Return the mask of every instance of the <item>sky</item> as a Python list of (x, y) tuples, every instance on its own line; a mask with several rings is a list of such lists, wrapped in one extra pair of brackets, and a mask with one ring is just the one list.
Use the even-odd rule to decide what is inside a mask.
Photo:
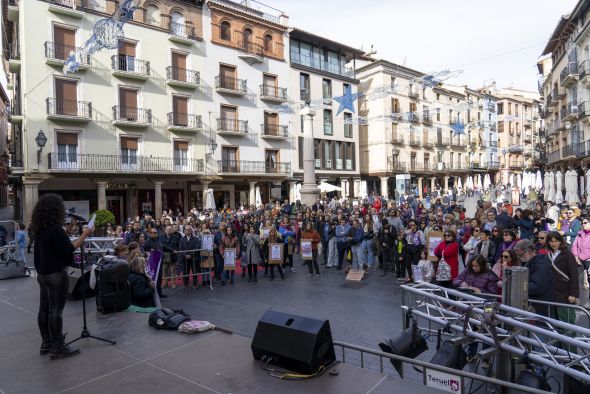
[(260, 0), (264, 3), (286, 13), (290, 19), (290, 25), (353, 47), (369, 49), (372, 44), (377, 52), (376, 57), (407, 66), (426, 73), (444, 70), (463, 70), (459, 76), (446, 82), (476, 88), (483, 86), (484, 81), (495, 80), (498, 88), (513, 87), (536, 92), (538, 75), (536, 63), (561, 15), (571, 12), (577, 0), (354, 0)]

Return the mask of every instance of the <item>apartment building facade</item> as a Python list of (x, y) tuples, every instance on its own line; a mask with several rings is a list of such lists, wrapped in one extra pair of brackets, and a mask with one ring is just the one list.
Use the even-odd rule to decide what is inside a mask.
[(306, 101), (316, 113), (313, 120), (313, 128), (315, 167), (316, 178), (320, 182), (324, 181), (342, 187), (341, 195), (347, 197), (355, 197), (359, 195), (361, 182), (359, 160), (359, 128), (357, 119), (359, 115), (358, 100), (354, 102), (354, 112), (346, 110), (338, 114), (340, 104), (332, 97), (343, 96), (348, 88), (355, 95), (358, 91), (359, 81), (356, 76), (355, 69), (356, 62), (364, 56), (362, 51), (296, 28), (290, 31), (290, 59), (291, 73), (290, 92), (295, 99), (293, 115), (291, 119), (294, 144), (292, 190), (295, 183), (303, 182), (303, 122), (298, 110)]
[(20, 0), (9, 7), (14, 29), (6, 59), (14, 78), (12, 113), (9, 118), (13, 128), (12, 169), (20, 204), (16, 216), (28, 219), (39, 195), (48, 192), (60, 193), (68, 205), (80, 207), (85, 211), (106, 208), (113, 212), (118, 223), (147, 211), (159, 214), (162, 208), (186, 210), (203, 204), (205, 190), (213, 188), (217, 205), (228, 204), (232, 207), (254, 203), (254, 188), (259, 186), (263, 201), (288, 194), (291, 147), (288, 116), (273, 108), (286, 101), (290, 70), (286, 57), (288, 42), (283, 18), (270, 16), (229, 1), (194, 2), (146, 1), (134, 12), (133, 20), (126, 24), (117, 49), (100, 51), (81, 60), (82, 68), (74, 73), (63, 74), (64, 59), (88, 39), (96, 22), (112, 15), (118, 3), (114, 1), (61, 1)]
[(466, 92), (465, 87), (446, 86), (442, 84), (432, 87), (419, 83), (425, 74), (409, 68), (383, 60), (379, 60), (360, 68), (357, 72), (365, 96), (362, 104), (361, 115), (367, 119), (368, 124), (361, 127), (360, 153), (361, 157), (361, 172), (367, 180), (369, 192), (374, 191), (387, 196), (394, 196), (394, 192), (401, 193), (411, 188), (422, 194), (426, 186), (431, 189), (441, 188), (448, 189), (458, 185), (460, 177), (463, 182), (474, 170), (487, 172), (486, 146), (481, 140), (482, 135), (475, 120), (483, 118), (483, 95), (475, 91)]
[(538, 64), (542, 78), (540, 89), (544, 97), (544, 116), (546, 140), (545, 144), (547, 152), (547, 168), (562, 171), (572, 168), (580, 171), (588, 167), (590, 160), (590, 30), (589, 16), (590, 1), (580, 0), (570, 14), (561, 16), (542, 54), (548, 58)]

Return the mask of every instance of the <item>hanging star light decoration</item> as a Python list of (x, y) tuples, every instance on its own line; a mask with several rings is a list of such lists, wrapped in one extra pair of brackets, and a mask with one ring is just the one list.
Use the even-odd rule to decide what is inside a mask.
[(340, 105), (336, 115), (338, 115), (345, 110), (348, 110), (355, 114), (354, 101), (363, 95), (360, 93), (352, 93), (352, 89), (350, 85), (348, 85), (345, 90), (343, 96), (334, 97), (334, 100), (338, 102)]
[(453, 123), (449, 125), (452, 131), (453, 129), (453, 136), (462, 135), (466, 134), (465, 133), (465, 124), (461, 123)]
[(112, 16), (108, 18), (101, 18), (94, 24), (92, 36), (86, 41), (83, 47), (71, 52), (65, 61), (63, 68), (63, 73), (76, 72), (80, 67), (85, 59), (88, 63), (91, 57), (94, 53), (103, 49), (114, 49), (118, 48), (120, 38), (123, 38), (123, 26), (133, 18), (133, 13), (138, 7), (139, 0), (123, 0)]

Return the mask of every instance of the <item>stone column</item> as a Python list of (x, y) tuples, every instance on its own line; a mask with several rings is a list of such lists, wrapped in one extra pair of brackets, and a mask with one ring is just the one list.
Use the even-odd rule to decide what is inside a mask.
[(388, 199), (388, 181), (389, 177), (380, 177), (381, 185), (381, 197), (385, 199)]
[(107, 209), (106, 196), (106, 190), (107, 182), (105, 181), (99, 181), (97, 182), (98, 192), (98, 202), (97, 200), (98, 205), (98, 209)]
[(423, 177), (418, 177), (418, 194), (419, 198), (423, 198)]
[(430, 190), (431, 194), (435, 189), (436, 185), (436, 178), (434, 175), (432, 178), (431, 176), (430, 182), (431, 186), (430, 184)]
[(254, 181), (250, 181), (249, 184), (249, 203), (250, 207), (252, 205), (256, 206), (256, 182)]
[(38, 190), (39, 184), (43, 181), (38, 179), (23, 179), (24, 193), (23, 220), (26, 225), (30, 223), (32, 216), (33, 211), (39, 197)]
[(444, 189), (445, 193), (448, 193), (449, 185), (449, 178), (450, 177), (446, 176), (444, 178)]
[(313, 128), (313, 117), (316, 112), (307, 106), (298, 113), (303, 117), (304, 126), (303, 149), (303, 159), (304, 181), (300, 193), (301, 191), (302, 205), (311, 206), (315, 203), (315, 199), (319, 194), (315, 178), (315, 160), (314, 151)]
[(160, 218), (162, 214), (162, 186), (164, 182), (162, 181), (154, 181), (155, 194), (154, 203), (154, 218)]
[(359, 196), (361, 184), (361, 179), (359, 178), (354, 178), (353, 183), (354, 181), (353, 193), (353, 197), (358, 198)]
[(201, 180), (202, 186), (203, 184), (202, 197), (202, 208), (204, 211), (206, 204), (207, 195), (207, 191), (209, 188), (210, 182), (206, 180)]

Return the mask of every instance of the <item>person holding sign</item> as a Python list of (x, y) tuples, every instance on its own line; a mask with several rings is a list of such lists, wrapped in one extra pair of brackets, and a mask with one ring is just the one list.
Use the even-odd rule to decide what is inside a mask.
[[(301, 234), (301, 250), (302, 256), (307, 263), (309, 272), (308, 276), (313, 276), (313, 271), (315, 268), (315, 276), (318, 277), (320, 276), (319, 270), (319, 266), (317, 261), (318, 245), (321, 240), (320, 234), (313, 228), (313, 224), (310, 220), (306, 224), (305, 230)], [(306, 248), (303, 247), (308, 243), (311, 243), (311, 259), (307, 260), (304, 254)]]
[[(221, 238), (220, 253), (224, 260), (224, 268), (228, 262), (226, 262), (225, 249), (235, 249), (236, 252), (234, 256), (237, 257), (240, 252), (240, 248), (239, 241), (238, 237), (234, 234), (232, 226), (228, 226), (225, 235)], [(221, 284), (225, 285), (228, 279), (230, 284), (234, 285), (235, 271), (235, 259), (233, 262), (234, 269), (226, 270), (223, 271), (223, 278)]]
[(248, 282), (257, 282), (257, 277), (258, 265), (260, 264), (261, 260), (259, 245), (260, 245), (260, 236), (256, 234), (256, 230), (255, 226), (250, 226), (249, 232), (244, 234), (243, 239), (243, 243), (245, 247), (245, 252), (242, 258), (244, 258), (247, 260)]
[[(274, 267), (276, 266), (278, 270), (281, 277), (281, 280), (285, 280), (285, 276), (282, 267), (282, 263), (284, 263), (284, 253), (279, 253), (279, 256), (274, 256), (270, 248), (274, 245), (281, 244), (284, 248), (284, 245), (277, 230), (274, 227), (269, 230), (269, 234), (263, 244), (262, 249), (263, 253), (265, 257), (265, 260), (270, 268), (270, 272), (271, 280), (274, 280)], [(281, 263), (277, 264), (273, 264), (274, 257), (280, 259)]]

